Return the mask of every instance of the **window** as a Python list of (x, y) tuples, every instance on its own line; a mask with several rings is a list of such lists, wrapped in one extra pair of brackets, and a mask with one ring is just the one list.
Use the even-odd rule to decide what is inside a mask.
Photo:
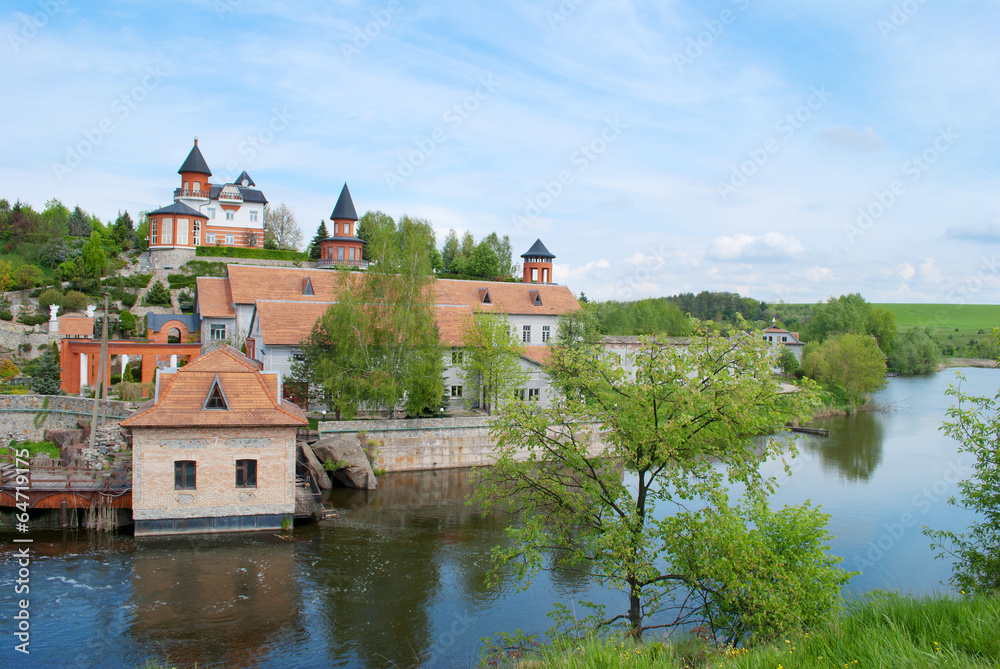
[(539, 392), (540, 392), (538, 388), (529, 388), (528, 391), (528, 401), (539, 401)]
[(184, 181), (183, 184), (183, 190), (185, 191), (189, 191), (189, 186), (190, 182), (186, 181)]
[(173, 218), (162, 218), (162, 244), (171, 244), (172, 240), (172, 228)]
[(524, 325), (522, 329), (522, 341), (530, 344), (531, 338), (531, 325)]
[(208, 215), (209, 218), (213, 220), (215, 219), (215, 215), (216, 209), (213, 207), (211, 207), (207, 209)]
[(348, 254), (349, 260), (355, 260), (355, 248), (353, 247), (349, 247), (348, 250)]
[(251, 211), (249, 215), (251, 223), (252, 222), (256, 222), (258, 219), (258, 212), (256, 211)]
[(201, 238), (201, 224), (199, 220), (194, 220), (194, 245), (199, 247)]
[(213, 340), (222, 340), (226, 339), (226, 324), (210, 324), (210, 338)]
[(257, 470), (257, 460), (250, 459), (236, 460), (236, 488), (255, 488), (257, 484), (257, 480), (256, 476)]
[(210, 390), (208, 397), (205, 402), (204, 409), (209, 410), (224, 410), (228, 411), (228, 406), (219, 384), (218, 377), (216, 377)]
[(188, 233), (189, 219), (178, 219), (177, 224), (177, 243), (180, 245), (187, 245), (188, 241)]
[(453, 365), (457, 365), (462, 364), (463, 360), (463, 351), (452, 351), (451, 360)]
[(234, 245), (235, 241), (235, 239), (234, 234), (226, 234), (225, 237), (225, 243), (228, 245)]
[(338, 260), (343, 260), (344, 258), (344, 247), (342, 246), (338, 246), (337, 248)]
[(201, 189), (201, 183), (197, 181), (193, 183), (194, 187), (193, 189), (195, 193), (196, 192), (200, 193)]
[(550, 338), (550, 326), (546, 325), (542, 325), (542, 342), (548, 342)]
[(305, 360), (305, 358), (304, 354), (300, 351), (295, 351), (292, 355), (294, 361), (296, 361), (301, 362)]
[(782, 336), (781, 339), (782, 342), (787, 342), (787, 336)]
[(215, 244), (215, 239), (216, 237), (214, 233), (207, 233), (206, 236), (206, 243), (212, 245), (210, 244)]
[(196, 490), (196, 461), (174, 461), (175, 477), (175, 482), (174, 484), (175, 490)]
[(516, 389), (514, 395), (515, 393), (515, 398), (519, 399), (519, 400), (523, 401), (525, 397), (525, 390), (523, 389)]
[(151, 218), (150, 221), (151, 245), (157, 245), (157, 222), (155, 218)]
[(234, 212), (232, 211), (226, 211), (225, 217), (227, 221), (230, 221), (234, 220)]
[(452, 385), (451, 388), (451, 397), (459, 398), (463, 396), (463, 386), (459, 385)]

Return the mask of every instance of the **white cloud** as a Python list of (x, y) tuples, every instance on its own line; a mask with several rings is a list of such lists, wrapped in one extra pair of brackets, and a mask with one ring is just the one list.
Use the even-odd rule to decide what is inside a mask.
[(928, 257), (923, 260), (919, 266), (921, 280), (931, 283), (940, 283), (943, 277), (941, 272), (933, 258)]
[(856, 151), (872, 151), (882, 149), (885, 143), (870, 126), (866, 126), (860, 130), (851, 126), (842, 125), (824, 128), (820, 133), (823, 138), (833, 144)]
[(577, 282), (593, 278), (595, 270), (607, 269), (612, 266), (608, 260), (602, 258), (573, 268), (569, 263), (557, 263), (553, 264), (553, 277), (556, 282), (564, 284), (575, 281)]
[(915, 276), (916, 272), (913, 266), (909, 263), (904, 263), (898, 266), (897, 271), (898, 275), (905, 281), (910, 279)]
[(801, 254), (804, 250), (802, 244), (795, 238), (776, 232), (770, 232), (758, 237), (741, 233), (730, 236), (723, 236), (714, 238), (706, 251), (706, 257), (711, 259), (747, 262), (769, 261), (791, 259)]

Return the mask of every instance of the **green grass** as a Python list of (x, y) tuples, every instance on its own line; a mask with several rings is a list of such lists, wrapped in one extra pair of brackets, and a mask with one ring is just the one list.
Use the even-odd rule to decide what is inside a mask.
[(541, 669), (569, 668), (692, 669), (699, 667), (717, 669), (814, 669), (883, 667), (900, 669), (942, 667), (981, 669), (1000, 666), (1000, 598), (967, 598), (955, 599), (939, 596), (916, 599), (874, 592), (867, 600), (857, 603), (849, 614), (822, 629), (747, 650), (714, 648), (691, 638), (672, 646), (657, 642), (636, 646), (622, 639), (588, 640), (568, 649), (547, 648), (522, 658), (517, 653), (504, 659), (500, 666), (529, 666)]
[(27, 448), (31, 458), (41, 453), (45, 453), (56, 460), (61, 457), (60, 449), (51, 442), (46, 441), (42, 442), (22, 442), (14, 446), (14, 448), (21, 449)]
[(993, 327), (1000, 326), (1000, 305), (918, 304), (907, 304), (879, 303), (872, 306), (884, 308), (895, 314), (898, 328), (913, 327), (929, 327), (933, 330), (940, 329), (953, 329), (977, 331), (982, 329), (989, 333)]

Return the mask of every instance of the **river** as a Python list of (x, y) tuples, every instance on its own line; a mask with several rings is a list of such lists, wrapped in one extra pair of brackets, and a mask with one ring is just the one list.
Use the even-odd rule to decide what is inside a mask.
[[(291, 542), (273, 534), (135, 540), (128, 536), (102, 536), (82, 531), (36, 531), (30, 580), (31, 656), (13, 652), (16, 574), (11, 533), (2, 536), (3, 563), (0, 572), (1, 665), (41, 667), (139, 667), (152, 658), (181, 667), (431, 667), (474, 667), (481, 638), (503, 631), (544, 632), (552, 602), (598, 601), (613, 610), (622, 605), (621, 597), (594, 586), (585, 575), (564, 571), (544, 571), (527, 591), (517, 591), (507, 576), (493, 589), (486, 586), (492, 548), (503, 540), (503, 522), (482, 516), (464, 502), (471, 489), (466, 470), (387, 475), (376, 492), (337, 490), (332, 500), (340, 510), (340, 519), (296, 528)], [(843, 568), (862, 572), (847, 587), (849, 597), (878, 587), (915, 594), (946, 590), (951, 563), (935, 559), (920, 526), (962, 531), (973, 520), (970, 512), (945, 504), (970, 461), (939, 429), (950, 401), (944, 394), (955, 373), (948, 371), (927, 377), (893, 378), (876, 399), (887, 411), (824, 420), (832, 435), (799, 440), (800, 454), (773, 501), (777, 505), (810, 499), (830, 514), (831, 552), (844, 557)], [(966, 369), (967, 391), (993, 395), (1000, 383), (998, 370)], [(781, 474), (777, 463), (766, 464), (769, 473)]]

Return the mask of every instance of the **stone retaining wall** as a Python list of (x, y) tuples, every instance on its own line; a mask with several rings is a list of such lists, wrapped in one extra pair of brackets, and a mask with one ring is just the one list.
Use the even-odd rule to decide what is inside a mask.
[[(0, 395), (0, 442), (12, 437), (18, 441), (42, 441), (46, 429), (69, 428), (76, 427), (78, 419), (90, 419), (94, 401), (76, 396), (47, 396), (30, 394), (28, 395)], [(117, 421), (122, 419), (133, 413), (133, 403), (110, 400), (105, 403), (107, 419)]]
[[(373, 468), (391, 472), (460, 468), (491, 465), (494, 444), (489, 435), (489, 417), (454, 418), (365, 421), (325, 421), (319, 423), (319, 438), (340, 433), (363, 433)], [(604, 448), (596, 431), (591, 434), (590, 454), (597, 455)]]

